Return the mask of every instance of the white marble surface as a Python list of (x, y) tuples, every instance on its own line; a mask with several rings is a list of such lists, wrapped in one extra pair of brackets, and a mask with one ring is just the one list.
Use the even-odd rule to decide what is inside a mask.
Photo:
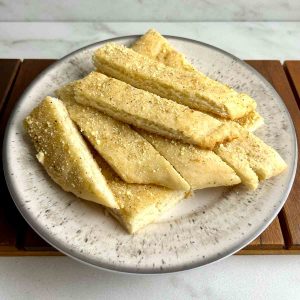
[(4, 22), (0, 24), (0, 58), (59, 58), (81, 47), (101, 40), (119, 36), (143, 33), (152, 26), (164, 34), (181, 36), (198, 40), (221, 48), (243, 59), (300, 59), (300, 22), (197, 22), (183, 23), (177, 22), (161, 23), (157, 22), (101, 23), (46, 23), (48, 22), (38, 23), (33, 22), (9, 23)]
[(90, 268), (73, 261), (65, 257), (7, 258), (0, 258), (0, 298), (8, 300), (13, 299), (90, 299), (107, 299), (111, 300), (128, 299), (158, 300), (179, 299), (185, 300), (192, 299), (210, 299), (214, 300), (223, 299), (263, 300), (267, 299), (278, 300), (286, 299), (295, 300), (300, 298), (300, 261), (299, 256), (234, 256), (218, 263), (182, 273), (151, 276), (140, 276), (111, 273)]
[(63, 1), (59, 0), (44, 1), (34, 0), (20, 0), (16, 1), (6, 0), (0, 1), (0, 20), (7, 21), (208, 21), (276, 21), (300, 21), (300, 4), (299, 0), (233, 0), (207, 0), (203, 1), (195, 0), (124, 0), (120, 1), (102, 0), (91, 0), (87, 1), (81, 0), (67, 0)]
[[(118, 299), (123, 296), (127, 299), (260, 299), (300, 299), (300, 256), (233, 256), (223, 261), (198, 269), (182, 273), (159, 276), (133, 276), (110, 273), (89, 268), (65, 257), (21, 258), (0, 258), (0, 299)], [(257, 59), (300, 59), (300, 22), (280, 23), (281, 22), (257, 23), (250, 22), (240, 23), (205, 22), (201, 23), (0, 23), (0, 58), (58, 58), (80, 47), (103, 39), (117, 36), (142, 33), (153, 26), (165, 34), (177, 35), (197, 39), (224, 49), (242, 58)]]

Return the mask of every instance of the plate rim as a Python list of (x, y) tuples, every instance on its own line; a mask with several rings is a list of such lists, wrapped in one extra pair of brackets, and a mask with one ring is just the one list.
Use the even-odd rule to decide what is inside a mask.
[(287, 116), (291, 125), (294, 143), (294, 154), (293, 168), (290, 180), (283, 193), (284, 195), (280, 200), (279, 204), (271, 217), (265, 222), (249, 237), (239, 242), (239, 246), (233, 246), (223, 252), (221, 257), (212, 257), (208, 259), (188, 264), (183, 267), (169, 267), (162, 270), (158, 269), (137, 269), (133, 267), (125, 267), (102, 263), (98, 264), (93, 263), (93, 260), (87, 261), (86, 257), (69, 249), (62, 244), (58, 245), (52, 242), (51, 237), (47, 233), (42, 226), (37, 226), (31, 218), (26, 213), (21, 204), (20, 200), (22, 197), (15, 192), (8, 169), (8, 138), (10, 134), (12, 122), (20, 104), (27, 96), (34, 87), (37, 82), (48, 72), (62, 63), (66, 59), (91, 47), (108, 42), (129, 38), (137, 38), (143, 35), (132, 35), (120, 36), (99, 41), (80, 48), (62, 57), (49, 66), (38, 75), (27, 87), (17, 101), (11, 113), (5, 129), (2, 150), (2, 158), (4, 175), (9, 192), (17, 208), (22, 216), (32, 229), (48, 243), (56, 249), (67, 256), (75, 260), (95, 268), (118, 273), (133, 274), (160, 274), (175, 273), (196, 268), (216, 262), (224, 259), (239, 251), (256, 238), (265, 230), (276, 217), (285, 203), (288, 197), (294, 182), (298, 163), (298, 144), (296, 132), (293, 120), (283, 100), (272, 85), (254, 68), (239, 58), (228, 52), (212, 45), (193, 39), (171, 35), (164, 35), (164, 37), (195, 43), (222, 53), (238, 62), (255, 74), (276, 94), (282, 105), (286, 108)]

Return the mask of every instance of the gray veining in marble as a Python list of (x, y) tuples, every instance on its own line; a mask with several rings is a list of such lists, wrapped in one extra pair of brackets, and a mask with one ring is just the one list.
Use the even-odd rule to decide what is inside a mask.
[(101, 1), (95, 0), (90, 1), (78, 0), (73, 1), (69, 0), (34, 1), (22, 0), (17, 1), (3, 0), (0, 3), (0, 20), (5, 21), (296, 21), (300, 21), (300, 2), (296, 0), (238, 0), (234, 1), (230, 0), (207, 0), (203, 1), (195, 0), (124, 0), (120, 1), (102, 0)]
[(70, 260), (66, 257), (20, 257), (0, 258), (0, 278), (1, 288), (0, 293), (1, 299), (10, 300), (20, 299), (24, 300), (35, 299), (51, 300), (55, 299), (64, 300), (80, 300), (84, 299), (93, 300), (120, 300), (120, 295), (124, 295), (124, 299), (137, 300), (220, 300), (269, 300), (299, 300), (300, 288), (300, 268), (299, 257), (291, 255), (270, 255), (258, 256), (245, 255), (243, 256), (233, 256), (221, 262), (198, 269), (177, 274), (172, 274), (161, 276), (131, 276), (96, 270)]
[(144, 22), (140, 23), (134, 22), (124, 23), (120, 22), (110, 23), (51, 23), (47, 22), (39, 23), (23, 22), (25, 23), (0, 23), (0, 58), (59, 58), (83, 46), (109, 38), (143, 33), (150, 28), (153, 27), (165, 34), (185, 37), (198, 40), (215, 46), (223, 49), (243, 59), (277, 59), (281, 60), (290, 59), (300, 59), (300, 22), (191, 22), (187, 23), (173, 22), (166, 23), (152, 22)]

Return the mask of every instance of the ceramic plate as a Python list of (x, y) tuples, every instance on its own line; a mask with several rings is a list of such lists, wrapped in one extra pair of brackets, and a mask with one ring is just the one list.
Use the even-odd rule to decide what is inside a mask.
[[(117, 222), (109, 216), (105, 215), (101, 206), (81, 200), (69, 193), (65, 192), (52, 182), (35, 158), (35, 151), (23, 129), (22, 122), (26, 115), (47, 95), (53, 95), (54, 90), (66, 83), (83, 77), (93, 69), (91, 58), (92, 52), (107, 41), (100, 42), (86, 47), (70, 54), (52, 65), (33, 82), (20, 99), (12, 115), (8, 125), (4, 145), (4, 167), (7, 182), (14, 201), (28, 223), (47, 241), (63, 253), (91, 265), (112, 270), (135, 273), (160, 273), (178, 271), (201, 266), (225, 257), (236, 252), (258, 236), (271, 222), (284, 204), (293, 182), (296, 166), (297, 147), (294, 129), (290, 116), (280, 97), (268, 82), (252, 68), (232, 55), (206, 44), (191, 40), (169, 36), (168, 39), (178, 50), (183, 52), (196, 67), (211, 77), (249, 94), (257, 101), (259, 111), (265, 119), (266, 124), (255, 133), (280, 153), (289, 166), (288, 170), (280, 176), (262, 183), (254, 193), (241, 186), (230, 188), (216, 188), (197, 191), (191, 199), (182, 202), (157, 221), (134, 235), (128, 235)], [(138, 36), (116, 38), (114, 41), (129, 46)]]

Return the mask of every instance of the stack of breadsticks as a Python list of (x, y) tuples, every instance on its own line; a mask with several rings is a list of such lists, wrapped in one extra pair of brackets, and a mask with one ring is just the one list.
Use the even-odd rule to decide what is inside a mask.
[(252, 133), (256, 129), (263, 124), (263, 119), (256, 110), (256, 102), (249, 96), (207, 77), (186, 61), (185, 57), (171, 46), (156, 30), (151, 30), (135, 42), (131, 49), (114, 43), (109, 43), (96, 50), (93, 56), (95, 71), (80, 80), (69, 83), (56, 91), (57, 98), (47, 97), (32, 112), (25, 120), (25, 126), (38, 152), (37, 158), (54, 181), (64, 189), (83, 199), (89, 200), (106, 206), (111, 214), (121, 222), (129, 232), (133, 233), (156, 219), (160, 213), (170, 208), (188, 195), (194, 190), (220, 186), (232, 186), (241, 183), (251, 189), (256, 189), (260, 181), (278, 175), (286, 168), (286, 164), (277, 152)]

